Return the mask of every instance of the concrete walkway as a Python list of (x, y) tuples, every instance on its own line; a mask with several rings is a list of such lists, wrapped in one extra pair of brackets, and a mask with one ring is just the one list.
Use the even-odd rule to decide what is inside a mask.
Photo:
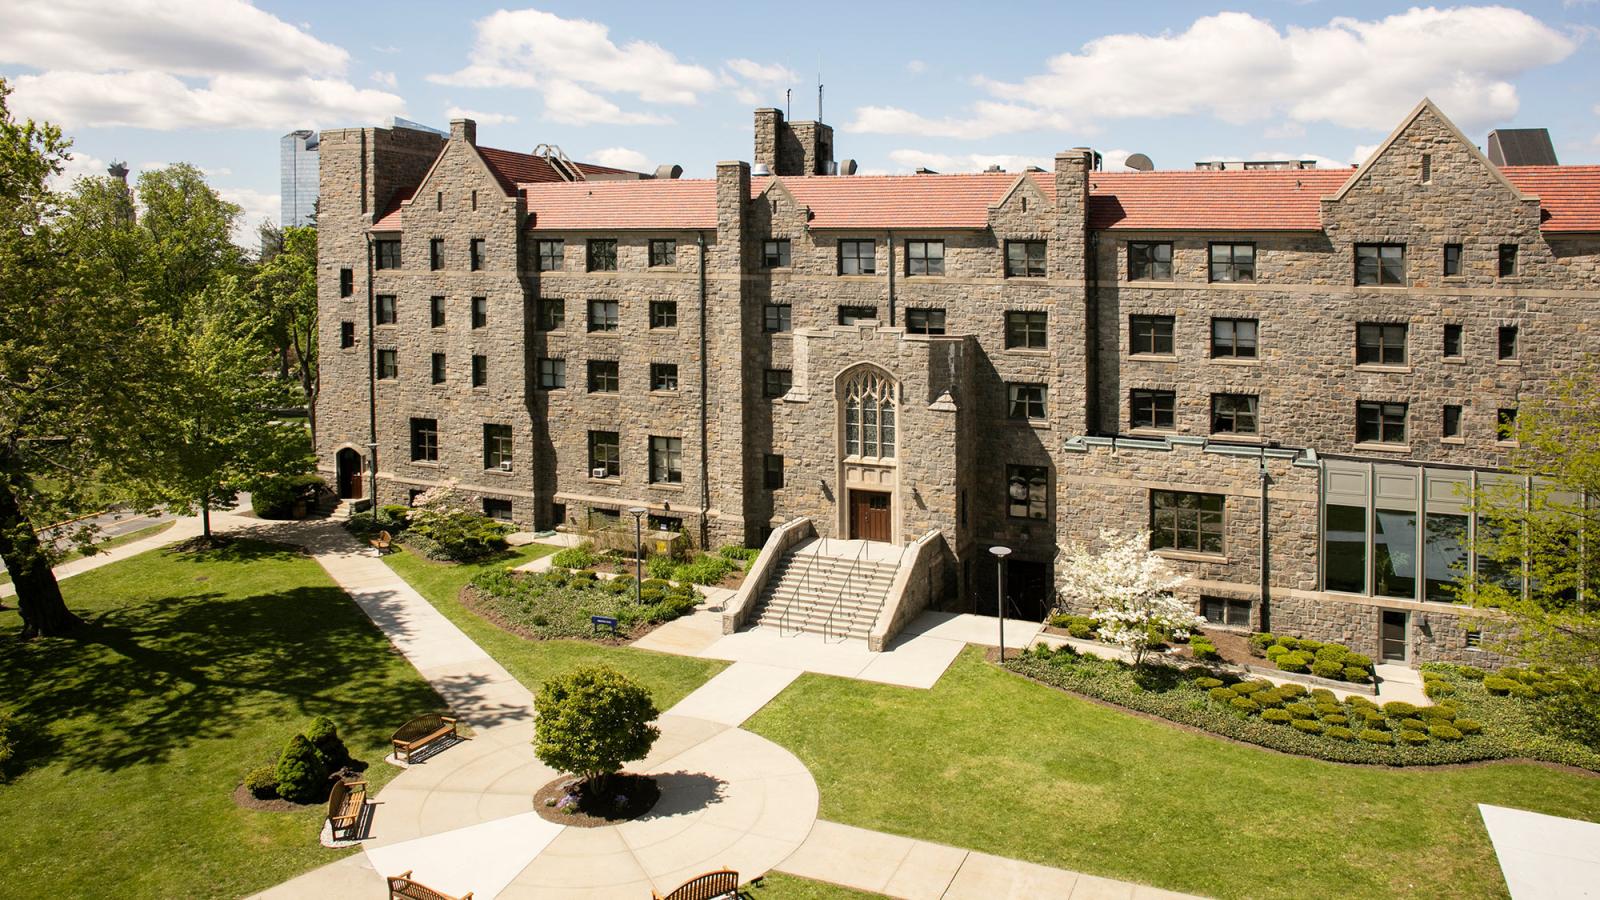
[(1572, 900), (1600, 898), (1600, 824), (1479, 803), (1479, 809), (1513, 900)]

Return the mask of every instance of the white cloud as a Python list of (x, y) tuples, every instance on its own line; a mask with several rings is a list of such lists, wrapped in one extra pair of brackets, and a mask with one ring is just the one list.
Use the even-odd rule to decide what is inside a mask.
[(585, 156), (584, 160), (604, 166), (642, 172), (654, 171), (654, 165), (644, 153), (624, 147), (610, 147), (593, 151)]
[(927, 67), (925, 62), (921, 60), (913, 59), (906, 64), (907, 71), (912, 74), (921, 74), (925, 72)]
[(798, 81), (798, 75), (792, 70), (780, 64), (764, 64), (741, 58), (726, 60), (722, 74), (722, 82), (732, 90), (737, 100), (748, 105), (767, 103), (776, 104), (782, 96), (781, 91)]
[(357, 88), (340, 78), (283, 78), (228, 74), (212, 78), (206, 87), (195, 87), (168, 73), (149, 71), (114, 73), (52, 71), (39, 75), (22, 75), (15, 80), (17, 106), (28, 114), (70, 127), (136, 127), (163, 130), (191, 128), (252, 128), (286, 130), (296, 127), (318, 128), (404, 113), (404, 102), (393, 94)]
[(941, 173), (970, 172), (980, 172), (992, 165), (998, 165), (1008, 172), (1020, 172), (1030, 165), (1050, 170), (1054, 159), (1012, 154), (947, 154), (909, 149), (896, 149), (888, 154), (890, 160), (899, 166), (901, 172), (909, 172), (923, 166)]
[(394, 72), (380, 70), (372, 72), (370, 77), (372, 81), (390, 89), (396, 89), (398, 82), (397, 77)]
[(257, 234), (258, 225), (267, 220), (276, 221), (281, 211), (281, 199), (279, 194), (260, 191), (250, 188), (228, 188), (216, 187), (216, 191), (225, 200), (239, 205), (242, 210), (233, 231), (234, 244), (253, 250), (260, 249)]
[(79, 178), (103, 176), (107, 175), (108, 161), (78, 151), (70, 151), (62, 167), (62, 171), (51, 179), (52, 190), (63, 191), (69, 190)]
[(973, 105), (970, 115), (964, 118), (945, 117), (933, 119), (896, 107), (868, 106), (856, 108), (854, 119), (843, 128), (847, 131), (861, 133), (910, 134), (930, 137), (983, 138), (1004, 134), (1043, 129), (1065, 130), (1070, 126), (1068, 120), (1063, 116), (1016, 104), (985, 101)]
[(549, 81), (543, 87), (547, 117), (556, 122), (571, 124), (641, 124), (646, 125), (667, 124), (671, 122), (670, 118), (653, 114), (624, 111), (615, 103), (574, 83), (565, 81)]
[(447, 119), (473, 119), (478, 125), (494, 125), (515, 123), (518, 118), (514, 115), (502, 113), (477, 111), (457, 106), (450, 106), (446, 112)]
[(1288, 122), (1268, 127), (1263, 131), (1263, 136), (1269, 139), (1279, 139), (1300, 138), (1306, 134), (1306, 129), (1303, 124), (1296, 122)]
[(1351, 161), (1358, 164), (1364, 163), (1377, 151), (1379, 144), (1368, 144), (1358, 145), (1351, 151)]

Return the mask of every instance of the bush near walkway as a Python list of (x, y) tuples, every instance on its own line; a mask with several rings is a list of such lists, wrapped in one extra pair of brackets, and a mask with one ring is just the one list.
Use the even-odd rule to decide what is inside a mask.
[(592, 615), (618, 619), (617, 634), (626, 638), (645, 627), (677, 618), (692, 611), (701, 598), (689, 585), (649, 579), (639, 585), (640, 603), (634, 602), (635, 582), (629, 575), (601, 581), (593, 572), (554, 569), (543, 573), (522, 573), (492, 568), (473, 577), (471, 585), (477, 607), (519, 632), (535, 638), (587, 638), (593, 636)]

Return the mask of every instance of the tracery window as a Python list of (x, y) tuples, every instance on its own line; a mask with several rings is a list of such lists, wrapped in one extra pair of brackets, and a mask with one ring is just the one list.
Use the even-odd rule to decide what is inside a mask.
[(881, 372), (873, 369), (863, 369), (849, 380), (843, 390), (845, 455), (851, 457), (890, 459), (895, 458), (896, 422), (896, 405), (893, 382)]

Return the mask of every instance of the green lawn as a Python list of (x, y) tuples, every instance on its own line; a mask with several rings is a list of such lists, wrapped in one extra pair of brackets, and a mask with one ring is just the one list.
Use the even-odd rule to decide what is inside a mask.
[(92, 624), (77, 638), (18, 643), (16, 611), (0, 612), (0, 706), (17, 714), (20, 735), (11, 783), (0, 786), (0, 853), (7, 883), (58, 896), (242, 896), (345, 855), (319, 847), (321, 809), (279, 814), (239, 809), (230, 796), (247, 769), (273, 760), (287, 739), (318, 713), (334, 717), (354, 756), (368, 761), (375, 790), (397, 773), (381, 761), (393, 728), (414, 712), (440, 706), (440, 699), (313, 560), (271, 545), (245, 542), (199, 555), (159, 549), (62, 582), (69, 605)]
[(770, 871), (762, 880), (760, 885), (746, 885), (741, 888), (740, 900), (880, 900), (884, 895), (860, 891), (827, 883)]
[[(118, 536), (97, 545), (98, 550), (107, 551), (144, 538), (150, 537), (170, 529), (176, 522), (159, 523)], [(76, 549), (66, 554), (57, 565), (81, 558), (83, 554)], [(12, 579), (8, 572), (0, 572), (0, 584), (9, 583)]]
[(515, 566), (555, 551), (554, 547), (536, 544), (514, 549), (510, 557), (473, 565), (436, 563), (402, 550), (386, 557), (389, 565), (523, 684), (535, 692), (546, 679), (582, 664), (605, 663), (635, 678), (651, 690), (658, 708), (665, 710), (726, 667), (727, 663), (569, 640), (531, 641), (504, 631), (466, 608), (458, 599), (461, 590), (477, 573), (487, 568)]
[(1220, 897), (1391, 896), (1504, 897), (1505, 886), (1475, 804), (1482, 802), (1600, 821), (1600, 779), (1528, 764), (1499, 764), (1451, 770), (1365, 768), (1324, 763), (1228, 742), (1094, 704), (1001, 671), (970, 647), (931, 691), (921, 691), (815, 675), (803, 676), (744, 726), (791, 749), (806, 763), (820, 786), (822, 818), (1085, 872)]

